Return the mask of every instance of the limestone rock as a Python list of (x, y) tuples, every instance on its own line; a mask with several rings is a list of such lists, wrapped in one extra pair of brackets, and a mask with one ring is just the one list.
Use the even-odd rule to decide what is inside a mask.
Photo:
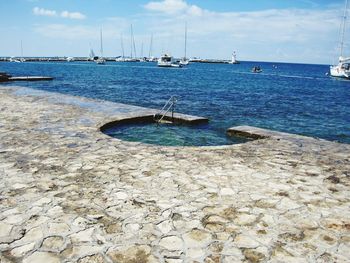
[(71, 240), (75, 243), (80, 242), (89, 242), (93, 241), (93, 237), (92, 237), (94, 230), (94, 228), (91, 228), (84, 230), (70, 236)]
[(211, 234), (206, 231), (197, 229), (192, 229), (191, 231), (183, 235), (183, 239), (187, 247), (192, 248), (201, 247), (205, 247), (211, 240)]
[(52, 253), (44, 252), (34, 252), (33, 254), (27, 257), (23, 260), (23, 263), (59, 263), (60, 261), (59, 257)]
[(34, 249), (35, 245), (35, 242), (34, 242), (21, 246), (17, 247), (11, 250), (11, 255), (15, 257), (22, 257), (28, 252)]
[(242, 248), (255, 248), (259, 246), (259, 243), (255, 241), (255, 240), (248, 236), (244, 235), (240, 234), (242, 235), (238, 235), (234, 240), (234, 243), (237, 247)]
[(239, 225), (249, 225), (255, 222), (255, 221), (257, 217), (255, 215), (249, 214), (239, 214), (235, 220), (234, 219), (234, 223), (238, 224)]
[(58, 251), (62, 250), (64, 243), (64, 239), (60, 236), (52, 236), (44, 239), (42, 246), (43, 249), (49, 250)]
[(173, 250), (182, 250), (183, 248), (183, 240), (176, 236), (168, 236), (163, 238), (162, 238), (159, 244), (161, 246), (168, 250), (172, 251)]

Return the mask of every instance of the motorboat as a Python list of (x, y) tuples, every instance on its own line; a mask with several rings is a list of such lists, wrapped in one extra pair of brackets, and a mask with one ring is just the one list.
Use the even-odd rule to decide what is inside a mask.
[(158, 64), (157, 62), (158, 67), (176, 67), (178, 68), (183, 66), (171, 56), (168, 54), (163, 54), (158, 60)]
[(259, 67), (261, 66), (254, 66), (251, 71), (253, 73), (261, 73), (263, 70)]

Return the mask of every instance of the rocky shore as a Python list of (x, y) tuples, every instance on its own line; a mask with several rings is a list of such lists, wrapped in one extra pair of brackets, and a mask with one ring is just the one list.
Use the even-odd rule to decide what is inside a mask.
[(350, 262), (350, 145), (294, 135), (277, 134), (238, 145), (211, 147), (162, 147), (122, 141), (107, 136), (100, 131), (101, 126), (112, 121), (141, 114), (147, 110), (142, 108), (38, 91), (20, 87), (0, 86), (0, 262), (47, 262), (114, 262), (127, 263), (166, 262), (170, 263), (187, 262)]

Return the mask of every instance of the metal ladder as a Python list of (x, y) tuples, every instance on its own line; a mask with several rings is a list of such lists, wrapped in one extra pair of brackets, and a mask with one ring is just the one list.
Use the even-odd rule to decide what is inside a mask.
[(168, 112), (171, 110), (171, 113), (172, 123), (174, 119), (175, 104), (176, 105), (178, 98), (175, 96), (171, 96), (170, 98), (165, 104), (161, 110), (161, 111), (154, 115), (154, 119), (157, 123), (161, 123), (161, 122)]

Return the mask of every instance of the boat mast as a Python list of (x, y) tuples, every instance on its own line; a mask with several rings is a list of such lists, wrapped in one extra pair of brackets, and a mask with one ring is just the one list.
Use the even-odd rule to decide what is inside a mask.
[(124, 51), (123, 37), (122, 33), (121, 36), (121, 41), (122, 55), (123, 60), (125, 56)]
[(130, 58), (133, 58), (133, 32), (132, 25), (131, 23), (130, 30), (130, 49), (131, 53)]
[(132, 44), (131, 42), (132, 46), (131, 49), (132, 47), (134, 51), (135, 59), (137, 57), (136, 52), (135, 39), (134, 41), (133, 27), (131, 23), (131, 36)]
[(348, 4), (348, 0), (346, 0), (345, 3), (345, 8), (342, 22), (341, 27), (341, 36), (340, 51), (340, 55), (342, 58), (343, 54), (344, 44), (344, 39), (346, 26), (347, 14)]
[(143, 58), (143, 41), (141, 44), (141, 51), (140, 58)]
[(153, 34), (151, 34), (150, 46), (149, 53), (149, 58), (151, 58), (153, 49)]
[(21, 58), (23, 58), (23, 44), (21, 39)]
[(101, 58), (103, 58), (103, 49), (102, 34), (102, 27), (100, 30), (100, 48)]
[(186, 55), (187, 51), (187, 21), (185, 24), (185, 49), (184, 58), (186, 61), (186, 57), (187, 53)]

